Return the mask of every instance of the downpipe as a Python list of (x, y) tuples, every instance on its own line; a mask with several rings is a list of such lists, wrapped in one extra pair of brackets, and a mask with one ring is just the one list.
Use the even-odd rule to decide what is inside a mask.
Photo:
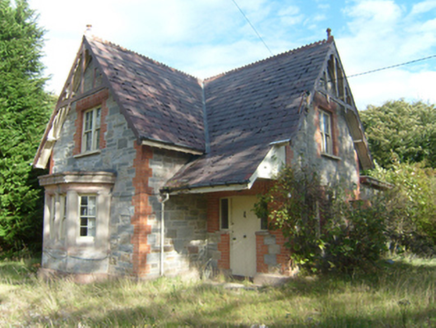
[(164, 276), (164, 244), (165, 224), (164, 216), (165, 210), (165, 202), (169, 200), (169, 193), (165, 193), (165, 198), (162, 198), (161, 205), (161, 220), (160, 243), (161, 248), (160, 251), (160, 276)]

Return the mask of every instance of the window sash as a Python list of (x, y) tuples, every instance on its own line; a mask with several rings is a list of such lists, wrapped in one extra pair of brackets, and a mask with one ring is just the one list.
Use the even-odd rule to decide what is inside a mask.
[(80, 195), (79, 214), (79, 237), (95, 237), (96, 233), (96, 226), (97, 204), (97, 197), (90, 195)]
[(324, 153), (328, 154), (332, 154), (333, 150), (332, 140), (331, 129), (331, 115), (328, 113), (324, 111), (320, 110), (319, 116), (320, 114), (319, 120), (321, 139), (321, 152)]
[(229, 207), (230, 209), (229, 202), (229, 198), (222, 198), (224, 199), (220, 199), (220, 229), (225, 230), (229, 229), (229, 216), (230, 218), (229, 211)]
[(61, 210), (60, 217), (60, 221), (59, 232), (60, 238), (62, 241), (65, 237), (66, 233), (66, 228), (67, 208), (67, 198), (65, 194), (61, 195), (60, 196), (60, 212)]
[(100, 147), (100, 136), (101, 114), (101, 106), (87, 111), (83, 113), (83, 120), (82, 143), (82, 152), (87, 152), (99, 149)]

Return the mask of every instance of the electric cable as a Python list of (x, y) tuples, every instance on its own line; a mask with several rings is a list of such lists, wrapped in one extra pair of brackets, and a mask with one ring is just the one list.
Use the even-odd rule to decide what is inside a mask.
[(373, 73), (380, 71), (389, 69), (406, 65), (421, 61), (422, 61), (436, 57), (436, 55), (432, 55), (430, 56), (429, 56), (421, 58), (406, 62), (398, 64), (385, 67), (372, 70), (356, 74), (353, 74), (346, 77), (349, 78), (350, 78)]
[(258, 32), (256, 29), (245, 14), (236, 2), (236, 0), (232, 0), (232, 1), (239, 10), (241, 14), (242, 14), (249, 24), (258, 37), (270, 53), (273, 57), (274, 56), (273, 52), (270, 49)]

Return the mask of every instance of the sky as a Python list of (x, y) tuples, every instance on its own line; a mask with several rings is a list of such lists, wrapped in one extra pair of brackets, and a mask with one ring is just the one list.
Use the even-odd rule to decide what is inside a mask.
[[(402, 98), (412, 102), (420, 100), (431, 103), (436, 103), (436, 0), (234, 0), (28, 0), (30, 7), (39, 14), (38, 25), (46, 30), (43, 62), (46, 66), (45, 75), (52, 76), (46, 87), (49, 92), (60, 94), (80, 45), (87, 24), (92, 24), (92, 34), (199, 78), (207, 78), (292, 49), (325, 39), (327, 28), (331, 28), (357, 106), (362, 111), (369, 105), (380, 106), (385, 102)], [(423, 58), (430, 56), (435, 57), (410, 64), (359, 76), (350, 76)]]

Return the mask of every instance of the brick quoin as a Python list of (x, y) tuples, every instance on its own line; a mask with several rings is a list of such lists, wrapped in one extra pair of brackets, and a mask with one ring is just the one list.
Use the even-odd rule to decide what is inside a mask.
[(276, 255), (276, 260), (279, 265), (280, 263), (280, 273), (286, 275), (290, 274), (290, 254), (288, 249), (284, 246), (285, 242), (285, 239), (281, 230), (271, 230), (270, 234), (275, 236), (277, 245), (280, 245), (280, 253)]
[(221, 253), (221, 257), (218, 261), (218, 268), (228, 270), (230, 269), (230, 234), (227, 232), (221, 234), (220, 242), (218, 244), (218, 249)]
[(134, 207), (134, 214), (131, 220), (134, 230), (131, 240), (133, 247), (133, 273), (135, 276), (142, 277), (150, 273), (150, 265), (147, 264), (147, 256), (150, 252), (151, 248), (148, 242), (148, 236), (151, 232), (151, 225), (148, 224), (148, 218), (152, 213), (152, 208), (149, 202), (149, 197), (152, 193), (153, 189), (149, 187), (149, 180), (152, 176), (152, 170), (149, 164), (154, 154), (149, 146), (141, 146), (134, 142), (134, 147), (136, 151), (136, 156), (133, 162), (133, 166), (135, 169), (135, 176), (132, 181), (135, 193), (132, 199), (132, 204)]
[(256, 271), (259, 273), (268, 273), (268, 266), (265, 262), (265, 255), (268, 254), (268, 245), (264, 245), (264, 235), (256, 235)]
[(54, 150), (53, 148), (49, 161), (49, 174), (53, 174), (54, 164)]
[(292, 162), (293, 156), (294, 158), (294, 153), (290, 145), (288, 143), (285, 147), (285, 155), (286, 165), (290, 166)]
[(108, 114), (108, 108), (106, 102), (109, 96), (109, 92), (107, 88), (101, 91), (92, 95), (77, 101), (76, 107), (77, 117), (75, 122), (75, 126), (74, 143), (73, 155), (77, 155), (81, 153), (82, 136), (83, 122), (83, 112), (96, 106), (101, 105), (101, 114), (100, 137), (100, 143), (99, 148), (102, 149), (106, 147), (106, 141), (104, 135), (107, 131), (107, 126), (105, 118)]

